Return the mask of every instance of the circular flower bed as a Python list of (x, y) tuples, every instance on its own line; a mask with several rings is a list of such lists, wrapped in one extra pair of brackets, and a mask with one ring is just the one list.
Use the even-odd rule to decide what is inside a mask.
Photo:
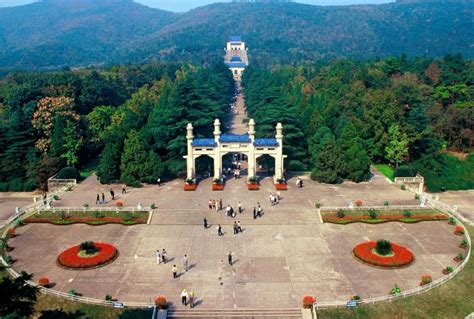
[(105, 243), (94, 242), (93, 244), (96, 249), (96, 251), (89, 253), (81, 248), (81, 245), (74, 246), (69, 248), (61, 253), (58, 257), (57, 261), (59, 265), (66, 268), (79, 269), (88, 269), (100, 267), (105, 265), (111, 262), (117, 258), (118, 254), (118, 250), (113, 246), (109, 244)]
[(406, 248), (397, 244), (391, 243), (392, 249), (392, 254), (385, 256), (380, 255), (375, 252), (375, 248), (377, 243), (374, 241), (369, 241), (358, 245), (353, 249), (353, 253), (355, 257), (368, 264), (381, 267), (388, 268), (394, 268), (406, 266), (412, 262), (414, 258), (413, 254)]

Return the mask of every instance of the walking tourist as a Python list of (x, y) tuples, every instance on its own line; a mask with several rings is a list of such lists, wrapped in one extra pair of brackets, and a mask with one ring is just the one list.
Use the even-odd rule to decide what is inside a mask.
[(165, 249), (163, 248), (161, 256), (162, 256), (162, 262), (165, 263), (166, 263), (167, 259), (167, 253)]
[(110, 189), (110, 193), (112, 201), (113, 200), (115, 200), (115, 194), (113, 190), (114, 189)]
[(238, 232), (237, 226), (237, 222), (235, 220), (234, 223), (233, 228), (234, 234), (237, 234)]
[(157, 249), (155, 253), (156, 257), (156, 261), (159, 266), (161, 259), (161, 254), (159, 249)]
[(242, 229), (240, 221), (237, 221), (237, 234), (238, 232), (242, 233)]
[(221, 225), (218, 225), (217, 229), (218, 233), (218, 236), (222, 236), (225, 234), (223, 234)]
[(173, 265), (172, 269), (173, 277), (173, 278), (177, 278), (177, 272), (178, 270), (176, 265)]
[(161, 180), (159, 177), (157, 180), (158, 187), (161, 186)]
[(273, 194), (270, 194), (269, 197), (270, 205), (273, 206)]
[(219, 210), (222, 210), (223, 206), (223, 202), (222, 199), (219, 199)]
[(47, 194), (45, 193), (42, 194), (43, 201), (43, 205), (45, 205), (46, 207), (47, 201)]
[(186, 273), (188, 270), (188, 258), (186, 254), (185, 254), (182, 259), (182, 262), (183, 268), (185, 271)]
[(187, 306), (188, 293), (187, 293), (186, 289), (183, 289), (181, 295), (181, 300), (183, 305), (186, 306)]
[(228, 204), (226, 208), (226, 216), (228, 216), (229, 217), (231, 212), (231, 208), (229, 204)]
[(240, 201), (239, 200), (238, 207), (239, 214), (242, 213), (242, 205)]
[(233, 265), (232, 253), (230, 250), (227, 255), (228, 257), (228, 261), (229, 265), (233, 266), (231, 265)]
[(263, 211), (262, 207), (259, 206), (258, 208), (257, 215), (258, 217), (262, 217), (262, 213)]
[(192, 289), (189, 293), (189, 300), (190, 308), (194, 308), (194, 303), (195, 299), (194, 296), (194, 292)]
[(277, 191), (277, 200), (280, 201), (281, 199), (281, 192), (279, 191)]
[(102, 204), (105, 204), (106, 203), (105, 198), (105, 194), (103, 193), (101, 194), (102, 200)]
[(100, 204), (100, 196), (97, 192), (96, 199), (96, 204)]
[(253, 207), (253, 219), (256, 219), (257, 218), (257, 214), (256, 207)]
[(230, 213), (232, 218), (235, 218), (236, 216), (236, 214), (232, 206), (231, 205)]
[(213, 203), (212, 199), (209, 199), (208, 205), (210, 210), (212, 210), (213, 207)]
[(122, 186), (122, 194), (126, 194), (126, 186), (124, 183)]
[(208, 222), (206, 218), (204, 218), (203, 223), (205, 229), (209, 228), (208, 227)]

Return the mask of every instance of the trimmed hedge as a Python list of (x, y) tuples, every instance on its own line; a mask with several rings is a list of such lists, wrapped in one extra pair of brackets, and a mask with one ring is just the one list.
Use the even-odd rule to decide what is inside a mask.
[(400, 166), (396, 169), (395, 170), (393, 174), (394, 177), (415, 177), (416, 175), (416, 171), (411, 167), (407, 165), (403, 165), (401, 166)]
[(57, 178), (60, 179), (74, 179), (78, 180), (80, 177), (79, 171), (76, 168), (72, 167), (65, 167), (61, 169), (57, 175)]

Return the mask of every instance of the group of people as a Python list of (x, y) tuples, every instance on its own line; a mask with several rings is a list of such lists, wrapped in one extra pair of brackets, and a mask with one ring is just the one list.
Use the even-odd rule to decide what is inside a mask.
[[(102, 191), (101, 196), (98, 192), (96, 195), (96, 204), (104, 204), (108, 203), (106, 201), (105, 195)], [(111, 188), (109, 192), (110, 194), (111, 200), (115, 200), (116, 199), (114, 190)], [(125, 186), (122, 186), (122, 195), (125, 191)]]
[(195, 304), (195, 300), (194, 293), (192, 290), (188, 293), (186, 289), (183, 289), (181, 293), (181, 300), (183, 305), (186, 306), (189, 304), (191, 308), (194, 308)]
[(167, 258), (167, 251), (163, 248), (161, 252), (158, 248), (155, 253), (156, 259), (158, 266), (161, 262), (165, 264), (166, 264)]

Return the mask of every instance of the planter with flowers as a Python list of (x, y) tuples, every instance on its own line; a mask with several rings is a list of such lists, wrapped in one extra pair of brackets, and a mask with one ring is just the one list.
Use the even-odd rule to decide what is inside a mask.
[(286, 180), (282, 178), (283, 179), (278, 179), (276, 183), (275, 182), (275, 186), (276, 190), (287, 190), (287, 185)]
[(46, 277), (40, 277), (38, 281), (38, 284), (43, 287), (48, 288), (50, 286), (50, 282), (48, 278)]
[(459, 247), (464, 249), (468, 248), (468, 243), (466, 239), (462, 240), (459, 246)]
[(254, 176), (248, 178), (247, 185), (248, 190), (259, 190), (259, 186), (257, 178)]
[(316, 298), (312, 296), (304, 296), (303, 301), (303, 307), (304, 309), (308, 309), (312, 308), (313, 304), (316, 302)]
[(187, 179), (185, 180), (184, 189), (186, 191), (195, 191), (197, 187), (197, 184), (195, 180), (193, 179)]
[(464, 228), (461, 226), (456, 226), (455, 229), (454, 234), (461, 236), (464, 234)]
[(224, 190), (224, 181), (222, 179), (218, 178), (217, 178), (213, 180), (212, 189), (214, 191), (220, 191)]
[(423, 286), (431, 283), (432, 281), (432, 277), (429, 275), (422, 275), (421, 277), (420, 286)]

